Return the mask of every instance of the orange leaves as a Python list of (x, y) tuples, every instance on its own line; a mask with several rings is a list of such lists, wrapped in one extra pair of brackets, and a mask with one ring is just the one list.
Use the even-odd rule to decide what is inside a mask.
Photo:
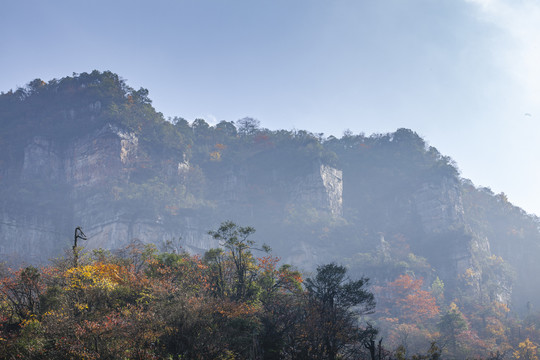
[(257, 258), (258, 264), (257, 263), (258, 268), (264, 272), (274, 272), (276, 271), (276, 267), (281, 258), (269, 255), (268, 256)]
[(73, 336), (66, 337), (63, 344), (59, 343), (63, 349), (77, 358), (153, 358), (149, 344), (156, 341), (159, 335), (152, 323), (154, 314), (139, 307), (129, 305), (125, 308), (113, 310), (102, 316), (95, 318), (82, 320), (72, 325)]
[(221, 160), (221, 153), (218, 151), (214, 151), (210, 153), (210, 161), (214, 161), (217, 162)]
[(289, 291), (297, 291), (301, 290), (301, 285), (304, 279), (299, 271), (292, 270), (288, 265), (285, 265), (280, 268), (279, 273), (279, 280), (282, 285), (282, 288)]
[(265, 134), (259, 134), (255, 136), (254, 141), (257, 145), (270, 146), (272, 145), (271, 141), (269, 136)]
[(226, 149), (227, 146), (223, 144), (218, 143), (214, 145), (215, 150), (211, 152), (210, 151), (209, 157), (210, 155), (210, 161), (218, 162), (221, 161), (222, 156), (222, 152)]
[(403, 302), (403, 310), (405, 318), (408, 318), (413, 321), (420, 322), (433, 318), (438, 315), (439, 311), (439, 307), (436, 305), (436, 301), (429, 292), (422, 290), (418, 291), (410, 294), (408, 294)]
[(11, 276), (6, 276), (0, 280), (0, 305), (0, 310), (3, 310), (4, 315), (8, 315), (11, 320), (16, 317), (20, 320), (28, 319), (39, 311), (39, 298), (45, 287), (41, 273), (37, 268), (31, 266), (17, 271)]
[(259, 270), (259, 281), (263, 288), (267, 293), (269, 295), (278, 290), (282, 292), (292, 292), (300, 290), (303, 279), (301, 275), (298, 271), (292, 270), (290, 266), (284, 265), (278, 269), (277, 266), (281, 258), (269, 255), (257, 259), (257, 266)]
[(406, 294), (410, 292), (420, 290), (420, 288), (423, 283), (423, 279), (414, 279), (409, 275), (400, 275), (396, 280), (388, 284), (388, 286), (392, 293), (401, 298)]
[(439, 308), (436, 303), (436, 300), (428, 291), (422, 290), (423, 278), (414, 279), (409, 275), (401, 275), (394, 281), (388, 284), (384, 291), (386, 292), (386, 297), (389, 301), (388, 305), (394, 309), (389, 310), (399, 316), (399, 318), (416, 323), (421, 323), (433, 318), (439, 314)]
[(259, 309), (257, 305), (251, 304), (225, 300), (227, 301), (221, 301), (218, 303), (216, 303), (216, 307), (215, 312), (228, 319), (237, 318), (247, 317), (255, 315)]
[(153, 291), (157, 294), (169, 293), (179, 291), (196, 294), (208, 291), (210, 286), (207, 271), (207, 265), (203, 263), (199, 257), (186, 254), (160, 254), (149, 263), (148, 274), (152, 279), (151, 284)]
[(369, 149), (370, 147), (370, 146), (362, 142), (363, 143), (359, 143), (358, 146), (359, 150), (360, 148)]

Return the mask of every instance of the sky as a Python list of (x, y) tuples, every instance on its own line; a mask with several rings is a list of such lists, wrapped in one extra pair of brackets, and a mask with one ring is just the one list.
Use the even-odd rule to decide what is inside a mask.
[(197, 0), (111, 1), (95, 0), (65, 1), (19, 0), (0, 2), (0, 92), (15, 89), (37, 78), (48, 80), (94, 70), (110, 70), (120, 75), (133, 88), (148, 88), (154, 107), (167, 117), (180, 116), (190, 121), (200, 117), (212, 124), (222, 120), (235, 121), (247, 116), (258, 119), (264, 127), (271, 129), (301, 129), (340, 137), (347, 128), (354, 133), (387, 133), (403, 127), (414, 130), (433, 146), (456, 161), (463, 177), (470, 179), (477, 185), (489, 187), (496, 193), (504, 192), (511, 202), (530, 213), (540, 214), (540, 0)]

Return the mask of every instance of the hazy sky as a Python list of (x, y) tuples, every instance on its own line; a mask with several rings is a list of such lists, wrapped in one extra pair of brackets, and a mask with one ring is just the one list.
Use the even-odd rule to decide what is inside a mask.
[(389, 132), (401, 127), (411, 128), (446, 155), (456, 160), (464, 176), (478, 185), (491, 187), (494, 192), (505, 192), (513, 203), (540, 216), (540, 0), (264, 0), (74, 1), (17, 0), (0, 2), (0, 92), (21, 86), (36, 78), (48, 80), (95, 69), (116, 71), (133, 88), (148, 87), (155, 107), (166, 116), (181, 116), (191, 121), (200, 116), (211, 123), (221, 120), (234, 121), (246, 116), (257, 118), (268, 128), (302, 129), (340, 136), (346, 128), (358, 133)]

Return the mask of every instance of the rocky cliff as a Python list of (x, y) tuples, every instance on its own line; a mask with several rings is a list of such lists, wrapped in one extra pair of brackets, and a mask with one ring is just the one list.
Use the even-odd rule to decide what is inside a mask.
[[(0, 225), (0, 252), (3, 258), (29, 262), (39, 262), (60, 254), (62, 249), (69, 249), (70, 235), (75, 226), (82, 226), (89, 239), (84, 245), (87, 249), (120, 249), (135, 239), (160, 246), (166, 244), (192, 252), (200, 253), (219, 245), (206, 233), (216, 221), (201, 221), (201, 209), (186, 209), (172, 215), (166, 211), (157, 211), (150, 209), (143, 203), (135, 204), (141, 208), (135, 208), (118, 194), (118, 189), (128, 186), (139, 165), (138, 136), (109, 123), (94, 132), (59, 143), (41, 136), (34, 136), (24, 148), (22, 162), (9, 164), (13, 169), (4, 171), (17, 175), (5, 180), (11, 184), (22, 183), (28, 180), (39, 181), (43, 189), (34, 200), (39, 201), (41, 197), (46, 197), (50, 187), (61, 187), (65, 203), (56, 205), (62, 208), (60, 214), (41, 210), (35, 214), (27, 215), (28, 210), (8, 205), (2, 211), (3, 221)], [(287, 184), (285, 179), (275, 179), (288, 200), (283, 206), (291, 203), (313, 207), (334, 216), (341, 215), (342, 190), (341, 171), (326, 165), (314, 164), (307, 173), (294, 179)], [(248, 188), (255, 186), (245, 172), (235, 172), (229, 168), (223, 178), (211, 185), (215, 188), (209, 190), (216, 195), (215, 205), (224, 209), (239, 208), (248, 205)], [(182, 186), (191, 166), (184, 158), (174, 166), (178, 171), (172, 173), (164, 161), (154, 172), (168, 174), (174, 186)]]

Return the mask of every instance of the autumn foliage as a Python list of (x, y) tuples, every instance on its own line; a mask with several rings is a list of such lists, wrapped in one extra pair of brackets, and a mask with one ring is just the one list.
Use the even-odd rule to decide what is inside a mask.
[(438, 277), (430, 285), (412, 273), (402, 274), (374, 287), (374, 294), (367, 289), (368, 279), (350, 280), (345, 267), (334, 264), (320, 266), (315, 274), (304, 279), (292, 266), (284, 265), (264, 246), (258, 247), (251, 238), (255, 229), (225, 222), (210, 234), (221, 243), (221, 247), (209, 250), (203, 257), (181, 253), (159, 252), (152, 246), (134, 242), (116, 254), (101, 250), (83, 252), (76, 267), (70, 257), (55, 260), (47, 267), (28, 267), (17, 270), (3, 269), (0, 278), (0, 359), (433, 359), (490, 358), (537, 359), (540, 334), (540, 316), (531, 312), (524, 320), (513, 317), (507, 305), (496, 300), (473, 303), (465, 297), (445, 299), (445, 285)]
[(378, 303), (378, 311), (373, 317), (387, 348), (399, 359), (415, 358), (420, 359), (442, 358), (457, 359), (473, 358), (478, 359), (538, 359), (537, 347), (540, 340), (540, 323), (538, 316), (532, 314), (522, 320), (513, 315), (507, 305), (497, 300), (491, 300), (482, 302), (466, 296), (445, 300), (444, 283), (437, 277), (430, 286), (425, 285), (423, 278), (409, 273), (400, 275), (384, 284), (375, 287), (375, 292)]
[[(222, 242), (222, 247), (208, 252), (203, 258), (183, 253), (158, 252), (154, 247), (135, 243), (115, 255), (102, 250), (84, 253), (75, 267), (71, 258), (57, 260), (50, 266), (39, 268), (29, 267), (16, 271), (6, 270), (0, 281), (0, 358), (7, 359), (308, 359), (324, 346), (314, 329), (340, 328), (340, 347), (332, 354), (337, 355), (356, 346), (358, 354), (365, 353), (357, 333), (361, 330), (360, 323), (347, 308), (335, 308), (332, 317), (320, 311), (320, 304), (302, 287), (303, 279), (299, 272), (287, 265), (280, 265), (278, 258), (271, 255), (268, 248), (260, 249), (261, 256), (254, 256), (258, 251), (249, 237), (255, 230), (241, 227), (226, 221), (217, 231), (210, 233)], [(351, 292), (360, 290), (372, 301), (372, 295), (363, 289), (363, 279)]]

